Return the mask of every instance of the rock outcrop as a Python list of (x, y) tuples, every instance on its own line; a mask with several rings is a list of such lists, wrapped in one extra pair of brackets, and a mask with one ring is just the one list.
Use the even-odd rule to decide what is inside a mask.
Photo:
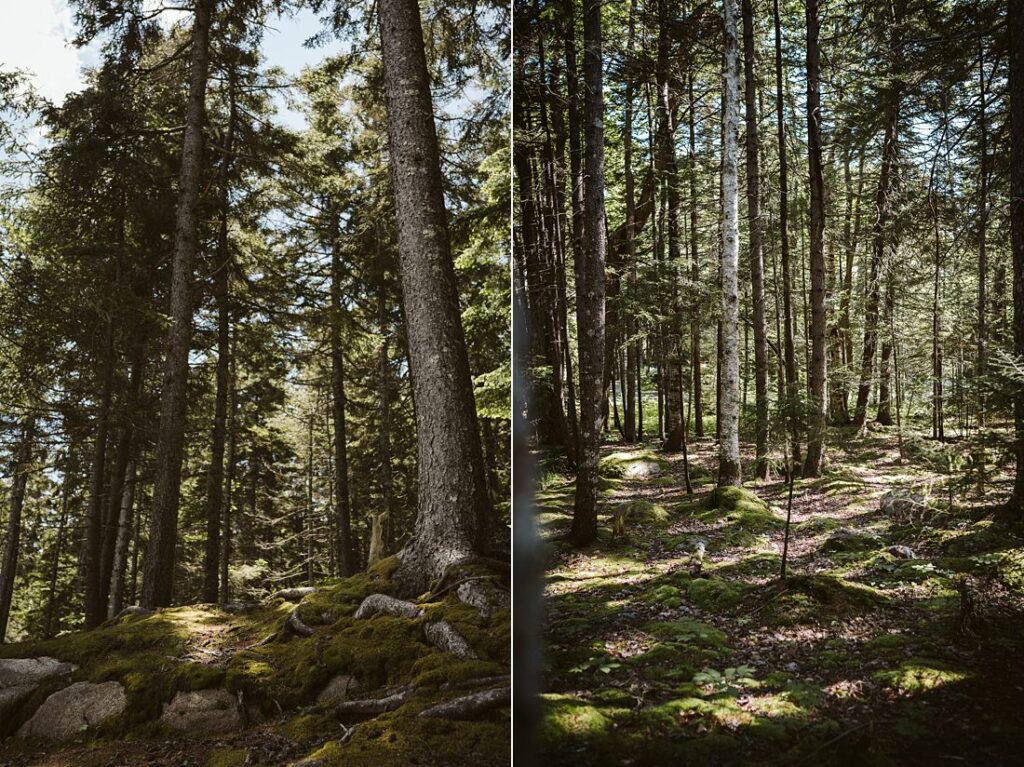
[(22, 737), (35, 737), (47, 740), (62, 741), (95, 729), (109, 720), (123, 713), (127, 705), (127, 699), (123, 686), (117, 682), (94, 683), (78, 682), (51, 694), (17, 733)]
[(181, 732), (196, 731), (211, 733), (232, 732), (241, 728), (242, 724), (238, 702), (232, 694), (221, 688), (187, 692), (178, 692), (170, 703), (165, 705), (160, 719), (161, 723)]

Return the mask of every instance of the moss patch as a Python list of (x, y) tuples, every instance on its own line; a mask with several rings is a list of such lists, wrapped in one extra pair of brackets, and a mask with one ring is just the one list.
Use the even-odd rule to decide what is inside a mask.
[(895, 669), (876, 672), (871, 677), (877, 682), (904, 694), (912, 694), (929, 691), (945, 685), (962, 681), (970, 677), (969, 672), (951, 667), (940, 661), (925, 659), (911, 659)]

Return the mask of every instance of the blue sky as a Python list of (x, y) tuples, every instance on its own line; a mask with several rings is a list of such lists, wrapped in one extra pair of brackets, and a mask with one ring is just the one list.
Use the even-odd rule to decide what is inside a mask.
[[(73, 14), (66, 0), (0, 0), (0, 68), (29, 71), (36, 90), (52, 101), (60, 103), (66, 94), (80, 89), (84, 81), (82, 69), (97, 64), (97, 45), (77, 50), (70, 42), (75, 33)], [(303, 42), (320, 31), (321, 25), (317, 17), (306, 9), (293, 16), (275, 16), (270, 19), (263, 39), (263, 51), (268, 65), (281, 67), (290, 75), (297, 75), (304, 66), (314, 64), (340, 49), (338, 41), (319, 48), (310, 49), (303, 47)], [(301, 116), (284, 108), (283, 100), (278, 101), (282, 109), (279, 120), (290, 127), (302, 127)], [(166, 24), (170, 24), (187, 14), (172, 11), (164, 14)], [(160, 0), (147, 0), (147, 5), (156, 6)]]

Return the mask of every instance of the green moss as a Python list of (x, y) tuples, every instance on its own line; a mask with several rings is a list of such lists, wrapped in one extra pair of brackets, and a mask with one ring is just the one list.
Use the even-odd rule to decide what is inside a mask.
[(211, 755), (206, 767), (241, 767), (247, 763), (248, 753), (245, 749), (227, 748), (215, 748)]
[(687, 590), (687, 595), (690, 602), (702, 609), (712, 611), (733, 607), (743, 600), (744, 590), (743, 584), (724, 580), (720, 578), (714, 577), (710, 578), (697, 578), (691, 581)]
[(679, 607), (682, 603), (682, 593), (680, 589), (671, 585), (662, 585), (645, 595), (644, 601), (650, 604), (659, 604), (668, 607)]
[(774, 515), (766, 502), (749, 489), (737, 487), (728, 486), (716, 488), (703, 499), (700, 511), (696, 514), (699, 518), (708, 521), (725, 521), (735, 528), (750, 534), (760, 534), (779, 529), (784, 526), (784, 521)]
[(926, 659), (912, 659), (903, 663), (896, 669), (876, 672), (871, 677), (878, 683), (905, 694), (912, 694), (924, 692), (952, 683), (962, 681), (970, 677), (970, 673), (964, 670), (952, 668), (944, 662)]
[(815, 535), (834, 531), (840, 527), (840, 521), (831, 517), (813, 517), (793, 526), (794, 531), (807, 535)]
[(614, 516), (622, 516), (627, 526), (634, 524), (647, 525), (664, 525), (670, 521), (669, 512), (662, 506), (643, 499), (637, 499), (621, 505), (615, 509)]
[(712, 648), (724, 648), (726, 644), (726, 635), (716, 628), (700, 621), (688, 618), (646, 624), (645, 628), (648, 633), (662, 640), (680, 642)]
[(1005, 553), (997, 565), (997, 571), (1001, 580), (1010, 588), (1018, 592), (1024, 592), (1024, 549), (1015, 549)]
[(838, 532), (828, 538), (821, 546), (819, 552), (827, 554), (859, 552), (867, 552), (876, 550), (884, 546), (884, 542), (879, 536), (869, 533), (856, 532), (847, 530)]
[(620, 451), (605, 456), (601, 459), (599, 471), (602, 476), (613, 478), (620, 478), (626, 475), (632, 466), (642, 464), (653, 464), (657, 466), (656, 473), (665, 472), (669, 466), (668, 462), (662, 457), (648, 450), (640, 451)]
[(567, 695), (547, 694), (542, 696), (542, 720), (540, 730), (541, 739), (547, 741), (560, 741), (566, 738), (592, 738), (610, 734), (613, 722), (596, 707), (581, 699)]

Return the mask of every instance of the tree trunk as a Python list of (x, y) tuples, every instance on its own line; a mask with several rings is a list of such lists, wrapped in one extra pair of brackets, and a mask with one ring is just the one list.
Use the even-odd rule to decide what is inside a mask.
[(722, 198), (723, 204), (721, 281), (722, 351), (719, 464), (718, 486), (738, 485), (742, 483), (739, 450), (739, 361), (738, 338), (739, 325), (738, 296), (739, 217), (738, 202), (739, 65), (735, 0), (724, 0), (725, 51), (723, 79), (723, 127)]
[(0, 643), (5, 642), (12, 601), (20, 547), (21, 519), (26, 491), (29, 466), (32, 458), (32, 450), (36, 424), (34, 416), (29, 415), (22, 417), (20, 443), (14, 455), (11, 470), (12, 481), (9, 496), (9, 507), (2, 565), (0, 565)]
[(798, 393), (797, 371), (795, 359), (794, 314), (791, 297), (793, 289), (791, 270), (788, 224), (789, 218), (789, 189), (784, 106), (782, 43), (779, 0), (773, 0), (773, 14), (775, 41), (776, 119), (779, 162), (780, 217), (779, 221), (782, 280), (784, 351), (787, 407), (792, 439), (791, 452), (795, 466), (801, 464), (801, 449), (797, 399)]
[(595, 540), (597, 528), (598, 471), (601, 433), (605, 340), (605, 249), (603, 94), (601, 1), (584, 0), (584, 72), (585, 174), (583, 231), (584, 246), (575, 265), (581, 413), (580, 420), (580, 445), (571, 537), (576, 545), (585, 545)]
[(137, 477), (136, 461), (130, 458), (123, 491), (120, 497), (117, 531), (111, 570), (111, 578), (107, 608), (107, 619), (117, 616), (124, 606), (124, 590), (129, 542), (132, 528), (132, 515)]
[[(633, 299), (637, 286), (637, 276), (635, 230), (635, 183), (632, 165), (633, 125), (633, 81), (627, 74), (625, 96), (623, 135), (623, 156), (626, 212), (625, 216), (627, 251), (627, 296)], [(636, 390), (634, 374), (636, 367), (636, 321), (633, 312), (627, 312), (626, 327), (626, 361), (623, 372), (622, 381), (624, 392), (624, 438), (627, 443), (633, 443), (636, 439), (636, 421), (635, 404)], [(637, 0), (631, 0), (628, 25), (627, 54), (632, 59), (634, 44)]]
[(232, 516), (236, 475), (237, 449), (236, 423), (237, 419), (237, 362), (235, 352), (235, 332), (231, 332), (229, 353), (230, 359), (228, 387), (227, 460), (223, 509), (222, 534), (222, 543), (220, 555), (220, 585), (219, 594), (221, 603), (225, 604), (231, 602), (230, 573), (230, 564), (232, 553)]
[[(1014, 352), (1019, 356), (1024, 355), (1024, 4), (1012, 0), (1008, 3), (1007, 36), (1009, 43), (1009, 81), (1008, 90), (1010, 106), (1010, 195), (1011, 248), (1013, 268), (1013, 324)], [(1024, 386), (1017, 385), (1014, 395), (1015, 444), (1017, 461), (1011, 508), (1018, 524), (1024, 523)]]
[[(977, 376), (983, 378), (987, 373), (988, 341), (988, 329), (986, 316), (987, 304), (986, 290), (988, 277), (987, 248), (986, 240), (988, 223), (988, 137), (986, 107), (987, 94), (984, 63), (984, 41), (979, 39), (979, 80), (980, 90), (979, 123), (980, 141), (979, 176), (978, 258), (977, 341)], [(985, 425), (985, 398), (982, 392), (978, 411), (979, 425)]]
[(755, 442), (756, 452), (755, 475), (758, 479), (767, 479), (769, 470), (768, 457), (768, 421), (769, 417), (767, 336), (765, 316), (763, 255), (762, 248), (762, 225), (760, 205), (760, 181), (757, 91), (752, 0), (742, 0), (744, 52), (746, 130), (746, 173), (753, 323), (755, 380)]
[[(696, 104), (693, 88), (693, 76), (690, 72), (687, 79), (689, 103), (689, 165), (691, 279), (694, 285), (700, 284), (700, 269), (698, 239), (698, 223), (696, 137), (695, 129), (696, 117)], [(704, 437), (704, 418), (700, 310), (692, 311), (691, 330), (691, 345), (693, 389), (694, 435), (698, 438)]]
[[(878, 339), (880, 284), (886, 247), (886, 232), (892, 209), (890, 194), (890, 181), (897, 155), (898, 123), (903, 84), (894, 78), (887, 86), (883, 98), (885, 132), (883, 141), (882, 156), (876, 200), (876, 219), (873, 227), (872, 244), (872, 254), (865, 306), (864, 339), (859, 386), (854, 418), (854, 423), (858, 429), (863, 429), (866, 422), (868, 401), (871, 388), (874, 358)], [(901, 54), (901, 41), (899, 29), (902, 16), (897, 9), (893, 22), (889, 58), (890, 62), (898, 61)]]
[(344, 356), (341, 326), (345, 309), (342, 288), (343, 271), (340, 236), (337, 212), (329, 205), (331, 220), (329, 224), (331, 257), (330, 326), (332, 413), (334, 432), (334, 476), (336, 539), (335, 544), (339, 573), (343, 577), (354, 575), (358, 570), (354, 549), (351, 522), (347, 453), (346, 394), (345, 387)]
[(807, 47), (807, 110), (810, 204), (809, 215), (810, 221), (811, 321), (811, 363), (809, 374), (810, 404), (808, 422), (807, 454), (803, 475), (811, 477), (820, 475), (823, 461), (827, 412), (827, 360), (826, 269), (824, 249), (824, 187), (822, 162), (820, 95), (820, 62), (818, 0), (808, 0), (806, 7)]
[(418, 480), (418, 509), (414, 535), (400, 555), (401, 566), (396, 576), (410, 591), (421, 591), (449, 565), (484, 551), (489, 543), (492, 509), (486, 485), (483, 456), (449, 239), (439, 155), (419, 7), (416, 0), (382, 0), (378, 8), (387, 106), (389, 147), (398, 227), (398, 246), (417, 432)]
[(57, 613), (57, 585), (60, 567), (60, 559), (62, 555), (70, 506), (70, 501), (74, 471), (77, 467), (77, 462), (74, 458), (74, 446), (69, 444), (61, 481), (61, 511), (52, 553), (48, 583), (47, 602), (43, 638), (48, 639), (54, 636), (57, 632), (54, 626), (56, 617), (59, 626), (59, 617)]
[(142, 606), (151, 609), (170, 605), (173, 597), (174, 567), (186, 414), (187, 408), (186, 393), (192, 320), (191, 279), (198, 243), (198, 204), (201, 191), (205, 116), (205, 98), (209, 60), (210, 26), (216, 0), (196, 0), (191, 53), (189, 93), (178, 190), (170, 298), (170, 324), (167, 330), (160, 423), (154, 464), (155, 472), (152, 513), (141, 595)]
[(113, 320), (108, 318), (104, 345), (101, 389), (97, 412), (92, 463), (85, 545), (85, 627), (92, 630), (104, 620), (102, 547), (103, 541), (103, 520), (106, 496), (105, 480), (107, 468), (107, 448), (114, 373), (114, 339)]

